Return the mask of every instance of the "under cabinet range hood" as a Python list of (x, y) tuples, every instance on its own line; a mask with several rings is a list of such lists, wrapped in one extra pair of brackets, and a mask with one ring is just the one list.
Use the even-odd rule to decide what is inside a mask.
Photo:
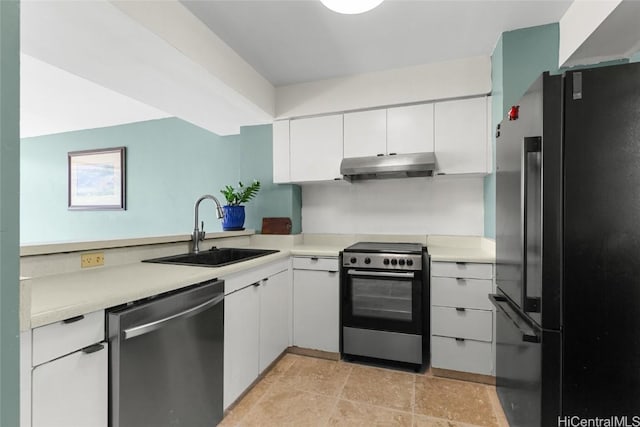
[(430, 152), (424, 153), (398, 154), (350, 158), (346, 158), (341, 161), (340, 172), (347, 181), (374, 179), (403, 178), (410, 177), (425, 177), (432, 176), (436, 166), (436, 161), (434, 153)]

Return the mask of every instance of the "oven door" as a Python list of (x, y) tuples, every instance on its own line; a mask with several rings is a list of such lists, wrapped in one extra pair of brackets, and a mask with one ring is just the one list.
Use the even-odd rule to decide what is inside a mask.
[(343, 271), (342, 302), (342, 326), (414, 334), (422, 334), (422, 280), (420, 271), (385, 271), (354, 269), (347, 269)]

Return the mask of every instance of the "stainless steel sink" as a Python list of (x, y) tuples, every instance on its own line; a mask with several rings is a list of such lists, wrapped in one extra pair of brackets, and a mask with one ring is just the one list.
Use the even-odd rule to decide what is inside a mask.
[(196, 253), (191, 253), (144, 260), (142, 262), (183, 265), (190, 265), (214, 267), (219, 267), (260, 257), (274, 253), (279, 252), (278, 250), (249, 249), (245, 248), (213, 248), (209, 250)]

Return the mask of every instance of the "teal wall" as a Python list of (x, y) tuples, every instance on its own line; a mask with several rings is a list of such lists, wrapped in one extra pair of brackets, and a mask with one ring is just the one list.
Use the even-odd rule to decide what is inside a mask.
[(17, 426), (19, 418), (19, 319), (18, 315), (19, 305), (19, 159), (20, 155), (19, 134), (19, 35), (19, 2), (11, 0), (0, 0), (0, 7), (0, 426)]
[(629, 59), (629, 62), (640, 62), (640, 52), (638, 52)]
[[(516, 30), (503, 33), (497, 44), (492, 56), (492, 122), (493, 130), (505, 116), (510, 106), (515, 104), (537, 77), (544, 71), (558, 72), (559, 25), (555, 23), (546, 25)], [(485, 178), (484, 185), (485, 218), (484, 235), (495, 239), (495, 172)], [(494, 153), (494, 170), (495, 168), (495, 131), (493, 135), (492, 145)]]
[[(21, 161), (21, 240), (23, 244), (43, 242), (93, 240), (192, 233), (193, 227), (193, 206), (198, 197), (204, 194), (212, 194), (224, 204), (224, 198), (219, 190), (227, 184), (236, 186), (239, 180), (246, 184), (256, 178), (262, 182), (262, 188), (257, 197), (248, 203), (245, 227), (260, 230), (262, 217), (273, 216), (291, 217), (295, 232), (300, 232), (300, 191), (297, 186), (272, 184), (272, 133), (270, 125), (243, 127), (239, 135), (221, 137), (176, 118), (170, 118), (96, 129), (87, 130), (23, 139)], [(118, 146), (127, 146), (127, 211), (68, 211), (67, 206), (67, 152), (73, 151)], [(214, 203), (205, 200), (200, 206), (200, 219), (205, 222), (205, 230), (211, 232), (222, 230), (220, 221), (215, 218)]]

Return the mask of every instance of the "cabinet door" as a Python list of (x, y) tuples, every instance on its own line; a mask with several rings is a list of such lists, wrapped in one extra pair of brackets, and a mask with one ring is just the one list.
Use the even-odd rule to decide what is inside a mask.
[(294, 334), (294, 345), (305, 348), (334, 352), (339, 352), (339, 280), (337, 272), (306, 270), (294, 270), (294, 318), (293, 322)]
[(102, 349), (87, 354), (82, 350), (38, 366), (33, 369), (32, 376), (32, 427), (67, 427), (71, 426), (96, 427), (106, 427), (108, 422), (108, 356), (107, 345), (105, 342)]
[(289, 285), (289, 271), (284, 271), (271, 276), (263, 281), (260, 288), (260, 356), (259, 369), (261, 373), (266, 368), (287, 348), (289, 339), (289, 308), (290, 304)]
[(387, 121), (386, 110), (383, 109), (379, 110), (375, 110), (351, 113), (344, 114), (344, 158), (383, 155), (387, 153)]
[(285, 183), (290, 182), (290, 146), (289, 137), (290, 129), (289, 120), (282, 120), (273, 123), (273, 183)]
[(434, 109), (433, 104), (422, 104), (420, 105), (393, 108), (387, 109), (387, 149), (388, 153), (404, 154), (408, 153), (429, 152), (434, 152)]
[(449, 174), (466, 174), (471, 173), (485, 174), (489, 173), (488, 154), (489, 144), (487, 126), (487, 97), (467, 99), (435, 103), (435, 152), (438, 168), (438, 173)]
[(224, 405), (225, 409), (238, 398), (241, 393), (257, 378), (259, 371), (259, 286), (249, 286), (225, 296), (224, 335)]
[(340, 163), (343, 157), (343, 115), (332, 115), (320, 117), (290, 120), (290, 151), (291, 181), (298, 182), (333, 180), (340, 177)]

